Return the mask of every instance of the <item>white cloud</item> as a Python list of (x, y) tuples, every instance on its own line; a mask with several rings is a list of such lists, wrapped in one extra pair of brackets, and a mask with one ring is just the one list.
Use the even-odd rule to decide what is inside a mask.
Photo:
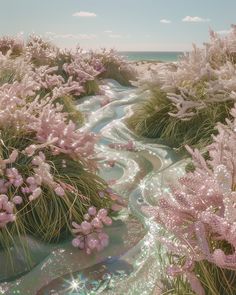
[(54, 33), (49, 31), (45, 33), (45, 35), (50, 36), (52, 36), (56, 34)]
[(56, 34), (55, 33), (54, 38), (67, 39), (76, 39), (77, 36), (72, 34)]
[(116, 39), (121, 38), (122, 38), (122, 35), (118, 34), (110, 34), (109, 37), (112, 38)]
[(225, 35), (229, 34), (232, 30), (230, 29), (228, 30), (222, 30), (215, 32), (221, 35)]
[(185, 22), (195, 22), (193, 23), (202, 22), (208, 22), (211, 20), (208, 18), (205, 19), (198, 16), (187, 16), (183, 18), (182, 21)]
[(98, 36), (94, 34), (79, 34), (78, 37), (80, 39), (84, 39), (89, 40), (97, 38)]
[[(124, 37), (120, 34), (113, 33), (113, 31), (111, 30), (105, 30), (104, 33), (106, 33), (108, 37), (115, 39), (121, 38)], [(128, 38), (131, 36), (129, 35), (124, 36)]]
[(89, 40), (97, 38), (98, 36), (94, 34), (58, 34), (51, 32), (46, 32), (45, 35), (50, 37), (54, 39), (70, 39)]
[(166, 24), (170, 24), (171, 22), (171, 20), (163, 19), (162, 20), (161, 18), (160, 23)]
[(94, 13), (92, 12), (78, 11), (80, 12), (76, 12), (72, 14), (72, 16), (79, 17), (94, 17), (98, 16)]

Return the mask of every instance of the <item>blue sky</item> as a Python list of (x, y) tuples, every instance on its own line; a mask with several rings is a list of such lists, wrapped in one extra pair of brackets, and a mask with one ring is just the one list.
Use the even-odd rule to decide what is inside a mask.
[(73, 47), (78, 43), (85, 48), (115, 47), (119, 50), (144, 51), (148, 50), (153, 51), (165, 51), (190, 50), (192, 42), (200, 44), (208, 39), (208, 28), (210, 27), (217, 31), (224, 31), (229, 29), (231, 24), (236, 22), (236, 0), (0, 0), (0, 31), (1, 35), (15, 35), (20, 32), (24, 32), (25, 37), (32, 32), (52, 38), (57, 45), (64, 47)]

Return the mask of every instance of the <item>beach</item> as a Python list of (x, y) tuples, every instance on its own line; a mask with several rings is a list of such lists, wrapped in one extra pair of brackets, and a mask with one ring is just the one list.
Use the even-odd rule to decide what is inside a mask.
[(137, 80), (144, 79), (148, 79), (152, 77), (152, 75), (155, 75), (160, 69), (164, 67), (168, 67), (171, 69), (175, 69), (176, 67), (176, 62), (172, 62), (154, 61), (148, 61), (145, 60), (141, 61), (137, 61), (129, 62), (130, 65), (134, 68), (137, 73)]

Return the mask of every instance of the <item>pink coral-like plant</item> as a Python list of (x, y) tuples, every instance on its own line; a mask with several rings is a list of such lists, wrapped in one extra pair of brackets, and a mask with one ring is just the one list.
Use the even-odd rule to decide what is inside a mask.
[[(190, 276), (196, 287), (196, 276), (193, 281), (194, 262), (205, 261), (205, 260), (221, 268), (232, 270), (236, 270), (236, 185), (236, 152), (235, 148), (236, 140), (236, 105), (231, 113), (234, 118), (233, 122), (228, 120), (226, 125), (218, 124), (218, 135), (214, 137), (214, 142), (208, 147), (210, 160), (205, 160), (198, 150), (191, 150), (188, 146), (187, 148), (191, 155), (195, 168), (194, 172), (189, 172), (179, 180), (179, 185), (172, 188), (172, 195), (163, 195), (158, 202), (158, 207), (153, 210), (156, 221), (162, 225), (170, 233), (172, 233), (177, 241), (173, 241), (172, 238), (164, 237), (159, 237), (160, 241), (165, 244), (169, 252), (180, 257), (185, 257), (186, 261), (185, 266), (172, 266), (169, 270), (169, 274), (176, 275), (183, 273), (190, 274)], [(227, 243), (231, 248), (230, 254), (224, 247)], [(197, 294), (204, 294), (200, 288)], [(186, 265), (187, 261), (191, 262), (188, 267)]]

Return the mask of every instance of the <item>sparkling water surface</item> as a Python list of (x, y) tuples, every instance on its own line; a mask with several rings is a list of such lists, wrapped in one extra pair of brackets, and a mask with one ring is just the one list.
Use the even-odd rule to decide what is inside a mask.
[[(84, 252), (74, 248), (71, 244), (71, 239), (58, 244), (46, 244), (28, 237), (30, 254), (32, 258), (30, 268), (24, 258), (20, 244), (16, 247), (11, 249), (13, 261), (16, 267), (12, 270), (4, 252), (0, 252), (2, 266), (0, 270), (0, 294), (12, 295), (16, 294), (25, 295), (63, 295), (70, 294), (89, 295), (96, 294), (121, 295), (125, 294), (136, 295), (142, 294), (151, 295), (157, 295), (163, 270), (160, 260), (160, 252), (163, 260), (165, 256), (164, 249), (161, 249), (156, 237), (161, 234), (162, 230), (153, 220), (149, 210), (155, 203), (159, 196), (161, 191), (168, 183), (172, 177), (182, 173), (182, 164), (174, 164), (178, 159), (174, 152), (168, 147), (159, 144), (157, 140), (140, 138), (131, 132), (124, 123), (124, 119), (132, 110), (132, 105), (145, 98), (145, 94), (141, 96), (134, 87), (124, 87), (112, 80), (106, 80), (102, 86), (104, 95), (86, 97), (78, 102), (78, 109), (85, 113), (86, 123), (83, 129), (100, 133), (101, 139), (96, 147), (97, 152), (100, 159), (100, 176), (110, 183), (112, 188), (123, 197), (129, 207), (123, 210), (112, 226), (106, 229), (110, 237), (110, 244), (104, 251), (88, 256)], [(132, 140), (134, 149), (128, 150), (116, 147), (118, 145), (123, 146)], [(101, 102), (109, 96), (109, 103), (101, 108)], [(114, 161), (114, 165), (108, 165), (109, 161)]]

